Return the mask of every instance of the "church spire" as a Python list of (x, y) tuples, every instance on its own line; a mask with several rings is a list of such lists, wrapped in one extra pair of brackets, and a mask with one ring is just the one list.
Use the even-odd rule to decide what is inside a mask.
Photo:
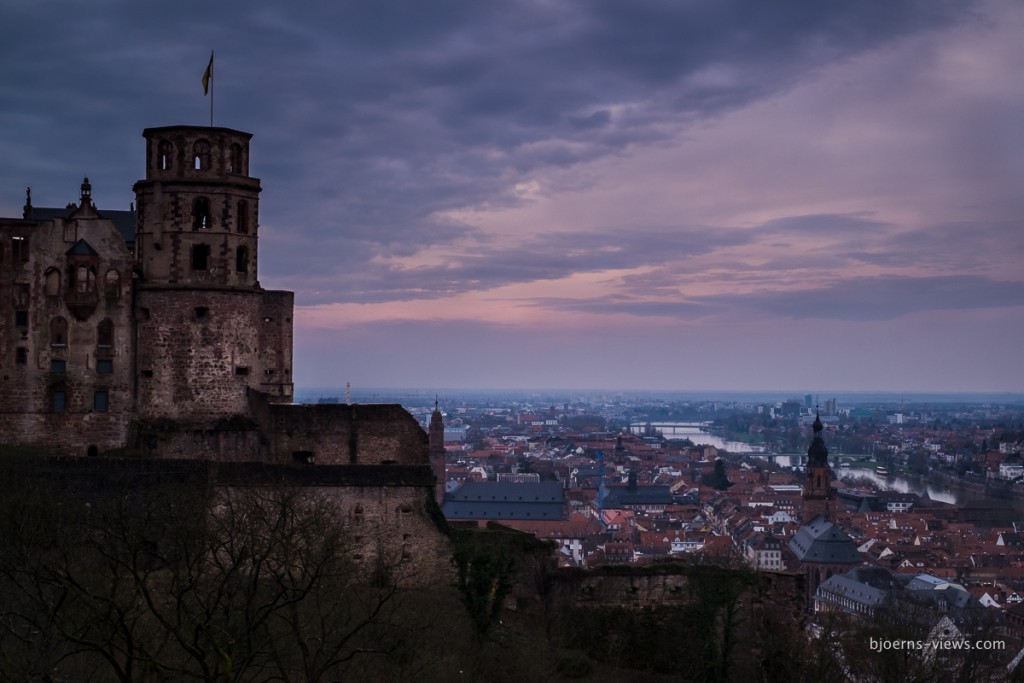
[(807, 524), (816, 517), (823, 517), (829, 521), (833, 521), (834, 509), (834, 495), (831, 484), (832, 476), (828, 461), (828, 450), (822, 437), (823, 425), (820, 419), (820, 414), (816, 414), (815, 420), (812, 426), (813, 432), (813, 439), (807, 452), (808, 456), (806, 471), (806, 478), (803, 485), (803, 522)]

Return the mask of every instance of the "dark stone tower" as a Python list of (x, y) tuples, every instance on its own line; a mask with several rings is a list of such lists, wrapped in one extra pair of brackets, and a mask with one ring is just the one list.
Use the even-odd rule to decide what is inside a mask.
[(831, 484), (831, 472), (828, 461), (828, 451), (822, 436), (823, 426), (817, 414), (813, 426), (814, 437), (808, 451), (808, 460), (806, 468), (806, 478), (803, 485), (803, 511), (802, 518), (804, 525), (819, 516), (828, 521), (833, 521), (834, 511), (834, 496)]
[(137, 344), (137, 402), (140, 418), (206, 421), (248, 414), (254, 391), (272, 402), (289, 402), (292, 394), (292, 292), (264, 291), (257, 280), (260, 180), (249, 175), (249, 133), (223, 128), (188, 126), (146, 128), (146, 177), (135, 184), (137, 215), (136, 258), (140, 275), (136, 294)]
[(443, 416), (435, 399), (435, 409), (431, 416), (429, 427), (429, 459), (436, 479), (435, 496), (438, 506), (444, 502), (445, 483), (445, 464), (444, 429)]

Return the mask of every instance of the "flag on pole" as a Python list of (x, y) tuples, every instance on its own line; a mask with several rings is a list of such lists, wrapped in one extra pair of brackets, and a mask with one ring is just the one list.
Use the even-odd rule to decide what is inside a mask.
[(211, 56), (207, 67), (202, 77), (202, 83), (205, 95), (209, 93), (209, 83), (213, 76), (213, 66), (214, 54), (211, 50)]

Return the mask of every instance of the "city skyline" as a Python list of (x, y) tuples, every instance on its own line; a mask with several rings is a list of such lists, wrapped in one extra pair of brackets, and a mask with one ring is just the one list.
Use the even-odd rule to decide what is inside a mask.
[(1024, 333), (1023, 135), (1021, 129), (1024, 7), (1012, 2), (907, 2), (826, 6), (803, 2), (772, 9), (756, 3), (537, 3), (310, 3), (296, 9), (251, 2), (244, 14), (196, 3), (143, 10), (111, 1), (86, 17), (72, 3), (20, 4), (4, 10), (0, 126), (0, 216), (19, 216), (27, 184), (37, 207), (75, 202), (82, 175), (89, 175), (99, 208), (127, 209), (143, 169), (143, 127), (208, 123), (210, 103), (200, 81), (213, 47), (215, 125), (253, 132), (251, 172), (262, 180), (260, 282), (296, 292), (294, 376), (297, 388), (332, 386), (693, 390), (1021, 392), (1024, 376), (1018, 348)]

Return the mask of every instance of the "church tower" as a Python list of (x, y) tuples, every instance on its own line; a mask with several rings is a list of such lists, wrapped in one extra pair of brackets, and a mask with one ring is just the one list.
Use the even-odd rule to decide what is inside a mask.
[(831, 484), (831, 472), (828, 461), (828, 451), (822, 436), (823, 426), (817, 414), (813, 426), (814, 437), (808, 451), (808, 459), (806, 469), (806, 478), (803, 485), (803, 509), (802, 520), (805, 525), (819, 516), (830, 522), (834, 521), (834, 509), (835, 503), (833, 490)]
[(174, 126), (146, 129), (146, 176), (135, 183), (137, 215), (136, 256), (138, 277), (135, 310), (138, 337), (136, 362), (137, 406), (141, 418), (205, 421), (249, 414), (253, 397), (260, 396), (270, 402), (290, 402), (291, 392), (293, 292), (264, 291), (257, 280), (260, 179), (249, 176), (249, 133), (226, 128), (195, 126)]
[(429, 459), (436, 479), (435, 490), (435, 498), (439, 506), (443, 503), (445, 488), (445, 471), (446, 461), (445, 457), (443, 416), (435, 399), (435, 409), (431, 415), (428, 432), (429, 440)]

